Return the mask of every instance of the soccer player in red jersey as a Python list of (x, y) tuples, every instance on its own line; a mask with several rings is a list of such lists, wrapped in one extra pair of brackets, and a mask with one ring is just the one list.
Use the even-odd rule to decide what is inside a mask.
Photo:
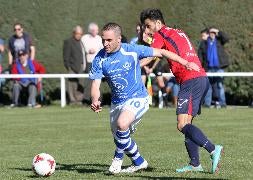
[(205, 71), (202, 67), (198, 57), (187, 35), (181, 30), (168, 27), (165, 24), (162, 13), (159, 9), (146, 9), (141, 12), (140, 17), (141, 22), (145, 25), (145, 31), (153, 36), (153, 40), (151, 47), (163, 49), (173, 52), (185, 59), (190, 63), (193, 62), (200, 67), (200, 71), (194, 71), (186, 68), (180, 64), (172, 61), (168, 58), (168, 63), (172, 72), (180, 86), (180, 91), (178, 96), (177, 115), (177, 129), (185, 135), (185, 145), (191, 162), (188, 165), (176, 170), (177, 172), (198, 171), (204, 171), (199, 160), (199, 153), (198, 151), (199, 147), (203, 147), (210, 153), (212, 161), (212, 167), (211, 172), (214, 173), (218, 171), (223, 147), (220, 145), (214, 145), (204, 134), (199, 128), (192, 124), (192, 121), (195, 116), (200, 113), (202, 103), (210, 84), (206, 75)]

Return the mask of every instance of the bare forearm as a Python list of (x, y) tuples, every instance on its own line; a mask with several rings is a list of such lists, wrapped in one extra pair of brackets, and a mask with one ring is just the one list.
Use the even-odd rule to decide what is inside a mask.
[(150, 58), (145, 58), (140, 61), (140, 66), (142, 67), (148, 65), (153, 59), (153, 57), (148, 57)]
[(188, 61), (182, 58), (176, 54), (172, 52), (162, 49), (161, 52), (162, 56), (167, 57), (165, 58), (171, 59), (171, 60), (179, 63), (183, 65), (184, 66), (186, 66), (188, 62)]
[(31, 46), (30, 50), (31, 48), (31, 55), (30, 53), (31, 60), (34, 60), (35, 58), (35, 47), (33, 46)]
[(8, 51), (8, 61), (9, 65), (12, 65), (13, 61), (13, 57), (10, 51)]
[(97, 102), (99, 100), (100, 96), (100, 91), (99, 86), (100, 88), (100, 82), (98, 82), (95, 80), (92, 81), (91, 90), (91, 94), (92, 102)]
[(166, 58), (179, 63), (184, 66), (188, 70), (194, 70), (199, 72), (200, 70), (200, 66), (193, 62), (190, 62), (182, 58), (176, 54), (172, 52), (168, 51), (164, 49), (154, 49), (153, 54), (153, 56), (160, 57), (166, 57)]
[(101, 80), (99, 79), (94, 80), (92, 81), (91, 90), (91, 96), (92, 100), (91, 105), (91, 109), (95, 112), (99, 113), (102, 110), (101, 103), (99, 100), (100, 96), (100, 88)]
[(154, 48), (153, 55), (153, 56), (158, 57), (164, 57), (168, 59), (172, 60), (181, 64), (185, 66), (188, 62), (188, 61), (182, 58), (176, 54), (170, 51), (163, 49), (158, 49)]
[(91, 96), (92, 102), (94, 102), (99, 101), (100, 95), (100, 91), (98, 89), (92, 88), (91, 89)]

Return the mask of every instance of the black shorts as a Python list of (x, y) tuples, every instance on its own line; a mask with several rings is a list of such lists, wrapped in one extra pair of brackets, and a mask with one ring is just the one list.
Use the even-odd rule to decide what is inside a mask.
[(207, 77), (199, 77), (197, 78), (191, 79), (186, 81), (180, 85), (180, 90), (178, 95), (178, 99), (177, 112), (176, 110), (177, 115), (180, 114), (188, 114), (193, 116), (193, 117), (201, 113), (201, 106), (204, 100), (206, 94), (210, 85), (209, 81)]

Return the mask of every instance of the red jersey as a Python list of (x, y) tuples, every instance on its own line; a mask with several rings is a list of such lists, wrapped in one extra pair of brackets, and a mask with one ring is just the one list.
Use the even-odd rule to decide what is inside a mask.
[[(36, 74), (44, 74), (46, 72), (44, 66), (37, 61), (36, 60), (32, 60), (32, 62), (34, 66), (35, 75)], [(11, 74), (19, 74), (17, 64), (16, 62), (12, 67), (11, 72)], [(23, 71), (26, 72), (26, 69), (22, 66)], [(19, 81), (21, 79), (19, 78), (14, 79)]]
[(182, 31), (177, 29), (169, 28), (165, 26), (163, 26), (159, 31), (154, 34), (153, 41), (151, 45), (151, 47), (162, 49), (166, 49), (167, 50), (175, 53), (186, 60), (190, 62), (194, 62), (195, 63), (200, 67), (200, 71), (199, 72), (192, 70), (188, 70), (182, 65), (177, 62), (173, 61), (169, 59), (167, 60), (169, 65), (169, 67), (174, 75), (178, 83), (182, 83), (187, 80), (192, 79), (197, 77), (206, 76), (206, 74), (196, 53), (195, 50), (186, 34)]

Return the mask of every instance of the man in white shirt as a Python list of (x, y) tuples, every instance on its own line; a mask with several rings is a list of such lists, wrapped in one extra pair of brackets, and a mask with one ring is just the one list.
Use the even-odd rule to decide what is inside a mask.
[(89, 72), (90, 66), (92, 62), (92, 61), (98, 52), (103, 48), (102, 39), (100, 35), (98, 35), (99, 31), (99, 28), (97, 24), (95, 23), (90, 23), (88, 27), (88, 31), (89, 33), (84, 35), (81, 39), (81, 40), (83, 44), (86, 55), (87, 64), (86, 68), (86, 72)]
[[(99, 28), (97, 24), (93, 22), (89, 24), (88, 29), (88, 34), (84, 34), (86, 35), (82, 36), (81, 41), (82, 42), (85, 53), (86, 59), (86, 67), (84, 71), (85, 73), (89, 73), (92, 62), (98, 52), (103, 48), (102, 39), (100, 35), (98, 35), (99, 33)], [(91, 81), (87, 79), (84, 83), (84, 103), (90, 104), (90, 93)]]

